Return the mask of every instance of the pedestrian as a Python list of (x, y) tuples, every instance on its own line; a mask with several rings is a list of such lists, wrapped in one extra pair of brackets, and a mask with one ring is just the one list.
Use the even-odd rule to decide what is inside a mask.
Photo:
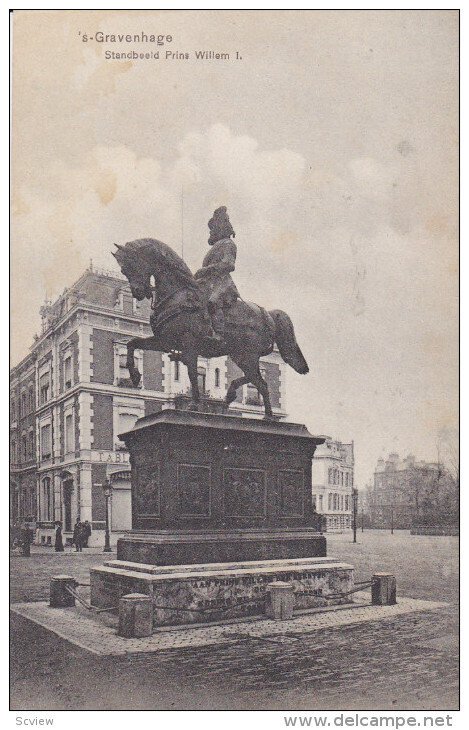
[(89, 547), (88, 542), (92, 532), (90, 522), (86, 519), (83, 525), (83, 547), (87, 548)]
[(73, 533), (73, 541), (76, 548), (76, 552), (82, 552), (83, 546), (83, 526), (80, 521), (79, 517), (77, 517)]
[(64, 552), (63, 540), (62, 533), (62, 524), (60, 521), (56, 521), (55, 524), (56, 529), (55, 532), (55, 551), (58, 552)]

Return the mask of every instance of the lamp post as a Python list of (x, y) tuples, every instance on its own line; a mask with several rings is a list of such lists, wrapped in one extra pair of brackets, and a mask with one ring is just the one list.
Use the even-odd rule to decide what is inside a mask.
[(102, 486), (104, 494), (106, 501), (106, 514), (105, 537), (105, 541), (104, 552), (111, 552), (110, 539), (110, 502), (112, 494), (112, 487), (109, 479), (106, 479)]
[(358, 492), (358, 488), (352, 488), (353, 515), (353, 543), (357, 542), (356, 536), (357, 528), (357, 512)]

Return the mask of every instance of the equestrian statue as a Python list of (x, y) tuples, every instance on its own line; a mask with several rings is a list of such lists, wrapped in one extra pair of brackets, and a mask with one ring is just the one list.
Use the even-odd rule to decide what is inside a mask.
[(135, 365), (134, 352), (138, 349), (171, 353), (187, 366), (194, 406), (200, 402), (197, 365), (198, 356), (211, 358), (229, 355), (244, 374), (230, 384), (226, 396), (227, 405), (235, 400), (237, 388), (251, 382), (263, 399), (266, 418), (273, 417), (267, 384), (260, 372), (259, 359), (271, 353), (276, 343), (282, 359), (300, 374), (305, 374), (310, 370), (296, 341), (292, 322), (287, 314), (280, 310), (267, 311), (258, 305), (242, 300), (231, 276), (235, 268), (237, 248), (233, 240), (235, 234), (228, 217), (226, 207), (217, 208), (209, 224), (210, 234), (208, 242), (211, 247), (204, 259), (202, 267), (193, 275), (184, 261), (165, 243), (150, 238), (140, 239), (116, 246), (118, 250), (113, 253), (130, 285), (133, 297), (140, 302), (147, 297), (152, 303), (150, 320), (153, 336), (146, 338), (135, 337), (127, 343), (127, 367), (134, 387), (138, 386), (141, 376)]

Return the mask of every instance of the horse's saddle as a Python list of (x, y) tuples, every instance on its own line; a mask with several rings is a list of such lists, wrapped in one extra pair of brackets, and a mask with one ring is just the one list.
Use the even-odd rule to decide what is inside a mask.
[[(207, 306), (207, 299), (199, 289), (184, 288), (179, 290), (152, 306), (152, 313), (150, 319), (153, 331), (156, 333), (159, 328), (168, 321), (177, 316), (184, 310), (201, 310), (206, 317), (208, 328), (211, 321)], [(260, 316), (264, 318), (266, 325), (272, 331), (272, 339), (274, 336), (275, 324), (264, 308), (254, 303), (238, 299), (230, 306), (225, 308), (225, 329), (227, 333), (241, 328), (245, 329), (251, 327), (258, 330)]]

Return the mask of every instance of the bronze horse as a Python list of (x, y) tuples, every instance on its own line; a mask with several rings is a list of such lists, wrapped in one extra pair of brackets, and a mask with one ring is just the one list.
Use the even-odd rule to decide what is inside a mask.
[(138, 349), (180, 353), (180, 360), (187, 366), (192, 392), (192, 399), (196, 405), (200, 399), (198, 383), (197, 356), (214, 357), (229, 355), (245, 375), (232, 381), (226, 395), (227, 405), (235, 400), (237, 388), (251, 382), (263, 398), (266, 417), (273, 417), (267, 383), (262, 377), (259, 367), (259, 359), (271, 353), (276, 343), (284, 361), (298, 373), (305, 374), (310, 370), (296, 341), (292, 322), (285, 312), (278, 310), (267, 311), (257, 305), (238, 299), (225, 313), (225, 343), (220, 343), (210, 337), (211, 327), (207, 306), (207, 294), (202, 283), (197, 282), (187, 265), (169, 246), (155, 239), (139, 239), (117, 247), (117, 252), (113, 253), (130, 285), (133, 297), (139, 301), (147, 298), (152, 300), (152, 313), (149, 320), (154, 336), (146, 338), (133, 338), (127, 344), (127, 365), (132, 383), (136, 388), (142, 378), (134, 362), (134, 351)]

